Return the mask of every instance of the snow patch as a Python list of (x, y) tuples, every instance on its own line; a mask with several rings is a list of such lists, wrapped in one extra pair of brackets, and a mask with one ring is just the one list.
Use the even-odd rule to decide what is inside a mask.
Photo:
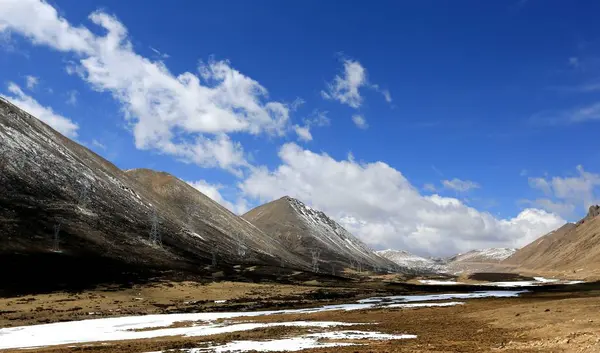
[(420, 283), (430, 285), (454, 285), (465, 284), (461, 282), (452, 281), (448, 281), (432, 280), (419, 280)]
[[(417, 335), (403, 334), (397, 335), (378, 332), (364, 331), (335, 331), (331, 332), (326, 332), (310, 334), (297, 337), (279, 339), (262, 341), (253, 341), (249, 340), (243, 341), (235, 341), (222, 345), (191, 349), (180, 350), (180, 352), (192, 353), (211, 352), (219, 353), (232, 352), (239, 352), (258, 351), (262, 352), (285, 351), (298, 351), (308, 349), (339, 347), (362, 345), (361, 343), (341, 342), (322, 342), (321, 339), (330, 340), (387, 340), (416, 339)], [(151, 352), (154, 353), (163, 353), (161, 352)]]
[(536, 281), (544, 283), (550, 283), (557, 282), (560, 280), (558, 279), (549, 279), (542, 277), (533, 277)]
[[(313, 308), (267, 311), (170, 314), (120, 317), (66, 322), (0, 329), (0, 349), (23, 348), (68, 344), (139, 339), (172, 336), (202, 336), (250, 330), (260, 328), (279, 326), (293, 326), (326, 328), (331, 327), (356, 325), (361, 323), (325, 322), (307, 322), (303, 321), (272, 323), (214, 323), (219, 320), (243, 317), (250, 317), (285, 314), (313, 313), (342, 310), (361, 310), (387, 308), (403, 308), (440, 307), (465, 304), (460, 302), (428, 303), (422, 302), (456, 299), (467, 299), (491, 297), (516, 297), (527, 290), (518, 291), (484, 291), (469, 293), (459, 293), (378, 297), (364, 299), (356, 303), (324, 306)], [(195, 325), (187, 327), (169, 327), (178, 322), (189, 322)]]

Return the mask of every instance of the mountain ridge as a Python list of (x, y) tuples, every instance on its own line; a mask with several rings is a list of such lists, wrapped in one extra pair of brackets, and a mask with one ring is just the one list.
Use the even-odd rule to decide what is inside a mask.
[[(49, 286), (104, 279), (133, 271), (160, 270), (211, 273), (203, 270), (204, 266), (225, 265), (233, 261), (279, 267), (283, 261), (290, 267), (308, 271), (311, 264), (292, 254), (278, 242), (270, 242), (271, 249), (267, 249), (264, 243), (267, 236), (217, 203), (179, 179), (160, 172), (147, 172), (158, 178), (165, 178), (180, 191), (178, 197), (159, 187), (148, 187), (154, 184), (135, 175), (139, 170), (125, 172), (97, 154), (60, 134), (49, 126), (2, 98), (0, 102), (0, 215), (0, 263), (8, 267), (21, 266), (21, 271), (8, 271), (5, 286), (24, 285), (37, 281), (44, 282)], [(183, 195), (195, 195), (194, 207), (203, 212), (203, 217), (187, 217), (184, 206), (171, 203), (173, 197), (182, 199)], [(234, 238), (242, 237), (246, 252), (242, 257)], [(241, 231), (232, 231), (232, 223)], [(229, 239), (220, 244), (219, 239)]]
[(546, 234), (530, 243), (502, 262), (504, 264), (517, 267), (517, 269), (528, 271), (551, 271), (574, 272), (582, 271), (596, 273), (600, 272), (600, 206), (594, 205), (589, 208), (587, 215), (576, 223), (567, 223), (559, 228)]
[[(301, 201), (288, 196), (285, 196), (257, 207), (241, 216), (265, 232), (277, 237), (293, 252), (301, 255), (318, 267), (327, 263), (328, 271), (339, 271), (346, 267), (352, 267), (359, 270), (366, 269), (376, 271), (392, 270), (395, 264), (379, 256), (370, 248), (323, 212), (312, 208)], [(317, 257), (316, 264), (312, 261)]]

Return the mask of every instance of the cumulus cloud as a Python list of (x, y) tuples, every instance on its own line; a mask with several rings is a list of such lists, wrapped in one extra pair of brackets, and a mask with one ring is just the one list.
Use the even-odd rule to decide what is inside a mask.
[(361, 129), (367, 129), (368, 127), (368, 125), (365, 118), (361, 115), (360, 115), (357, 114), (352, 116), (352, 120), (357, 127)]
[(2, 97), (7, 99), (20, 108), (44, 122), (59, 132), (66, 136), (73, 138), (77, 137), (78, 125), (68, 118), (54, 112), (52, 108), (41, 105), (38, 101), (24, 93), (22, 89), (16, 84), (11, 82), (8, 86), (8, 90), (10, 94)]
[(482, 212), (466, 205), (458, 199), (435, 195), (424, 196), (405, 177), (401, 172), (382, 162), (359, 163), (350, 157), (346, 160), (337, 160), (326, 154), (319, 154), (303, 149), (292, 142), (282, 146), (279, 152), (281, 163), (276, 169), (257, 168), (239, 185), (245, 196), (265, 202), (287, 195), (298, 198), (327, 213), (368, 244), (378, 249), (389, 248), (403, 249), (425, 255), (447, 255), (477, 248), (505, 246), (510, 247), (519, 247), (564, 224), (564, 220), (556, 215), (539, 209), (527, 208), (513, 218), (500, 219), (487, 212)]
[(356, 109), (360, 107), (364, 101), (360, 91), (362, 87), (370, 88), (382, 94), (385, 99), (389, 104), (393, 101), (390, 92), (386, 89), (382, 89), (376, 84), (371, 84), (368, 80), (367, 75), (367, 71), (358, 61), (349, 59), (342, 59), (343, 68), (343, 72), (335, 76), (332, 82), (327, 84), (326, 90), (321, 91), (322, 98), (329, 100), (335, 100)]
[(247, 202), (243, 198), (239, 198), (235, 204), (230, 202), (225, 199), (221, 193), (221, 190), (225, 187), (220, 184), (212, 184), (204, 180), (199, 180), (195, 181), (188, 182), (191, 186), (195, 188), (199, 191), (213, 200), (231, 211), (236, 214), (240, 215), (248, 211), (248, 206)]
[(469, 190), (480, 188), (480, 186), (478, 183), (468, 180), (463, 180), (456, 178), (455, 178), (451, 180), (442, 180), (442, 185), (447, 189), (453, 190), (457, 192), (462, 192), (460, 193), (471, 191)]
[[(67, 72), (78, 75), (97, 91), (108, 92), (121, 104), (134, 135), (136, 147), (140, 149), (155, 149), (204, 166), (219, 166), (239, 173), (238, 167), (246, 165), (241, 146), (222, 134), (238, 133), (282, 135), (289, 126), (289, 108), (286, 104), (268, 100), (268, 91), (256, 81), (232, 68), (228, 61), (210, 60), (199, 64), (196, 72), (185, 72), (178, 75), (172, 74), (161, 60), (154, 61), (135, 52), (128, 35), (127, 28), (112, 15), (99, 11), (90, 14), (89, 20), (104, 30), (105, 35), (97, 35), (84, 26), (74, 26), (58, 15), (57, 11), (48, 3), (37, 0), (1, 0), (0, 29), (20, 34), (38, 45), (44, 45), (73, 56), (67, 67)], [(221, 151), (214, 153), (205, 149), (216, 144)], [(228, 150), (235, 155), (225, 155)]]
[(27, 89), (32, 90), (36, 87), (39, 81), (37, 77), (29, 75), (28, 75), (25, 77), (26, 81), (26, 85)]
[(530, 187), (542, 191), (547, 198), (542, 198), (532, 201), (526, 201), (536, 206), (560, 214), (564, 217), (573, 217), (578, 210), (582, 213), (586, 211), (589, 206), (600, 202), (600, 198), (597, 196), (596, 189), (600, 184), (600, 175), (585, 171), (582, 165), (576, 166), (577, 175), (568, 177), (532, 177), (528, 178)]

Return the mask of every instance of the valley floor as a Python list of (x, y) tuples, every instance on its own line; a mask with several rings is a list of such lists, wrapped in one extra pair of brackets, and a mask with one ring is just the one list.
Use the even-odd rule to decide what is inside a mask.
[[(75, 344), (29, 349), (29, 352), (50, 352), (91, 351), (100, 353), (123, 352), (154, 352), (180, 348), (201, 348), (231, 345), (235, 341), (249, 341), (256, 346), (260, 341), (284, 339), (275, 343), (275, 348), (288, 349), (295, 344), (304, 344), (320, 332), (337, 332), (358, 331), (363, 332), (319, 339), (320, 344), (357, 344), (349, 346), (339, 346), (310, 349), (310, 352), (573, 352), (600, 352), (600, 284), (587, 284), (554, 291), (524, 293), (519, 298), (457, 299), (464, 304), (444, 307), (396, 308), (390, 307), (362, 310), (298, 313), (217, 319), (216, 323), (225, 322), (229, 325), (253, 323), (258, 328), (231, 332), (221, 332), (199, 337), (172, 336), (137, 340), (128, 340)], [(314, 283), (302, 285), (286, 285), (222, 282), (201, 285), (193, 282), (162, 282), (152, 284), (136, 285), (131, 288), (102, 288), (74, 293), (67, 292), (0, 298), (0, 327), (4, 328), (53, 322), (134, 315), (209, 312), (243, 312), (287, 308), (312, 307), (338, 303), (356, 303), (358, 299), (395, 294), (384, 286), (373, 284), (344, 287), (320, 286)], [(193, 327), (196, 323), (183, 321), (137, 331), (147, 331), (178, 327)], [(366, 339), (365, 334), (386, 338), (385, 334), (398, 335), (417, 335), (394, 339)], [(330, 327), (334, 322), (347, 324), (342, 327)], [(284, 324), (298, 321), (300, 325)], [(442, 300), (446, 304), (456, 299)], [(0, 329), (0, 346), (3, 333)]]

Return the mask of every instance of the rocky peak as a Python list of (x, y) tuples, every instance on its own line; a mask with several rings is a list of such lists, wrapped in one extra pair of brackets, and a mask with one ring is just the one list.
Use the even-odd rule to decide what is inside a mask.
[(600, 213), (600, 206), (598, 205), (593, 205), (589, 207), (588, 213), (586, 217), (587, 219), (591, 219), (599, 215)]
[(593, 205), (589, 207), (587, 215), (576, 224), (578, 226), (584, 223), (589, 220), (591, 220), (597, 216), (600, 215), (600, 206), (598, 205)]

